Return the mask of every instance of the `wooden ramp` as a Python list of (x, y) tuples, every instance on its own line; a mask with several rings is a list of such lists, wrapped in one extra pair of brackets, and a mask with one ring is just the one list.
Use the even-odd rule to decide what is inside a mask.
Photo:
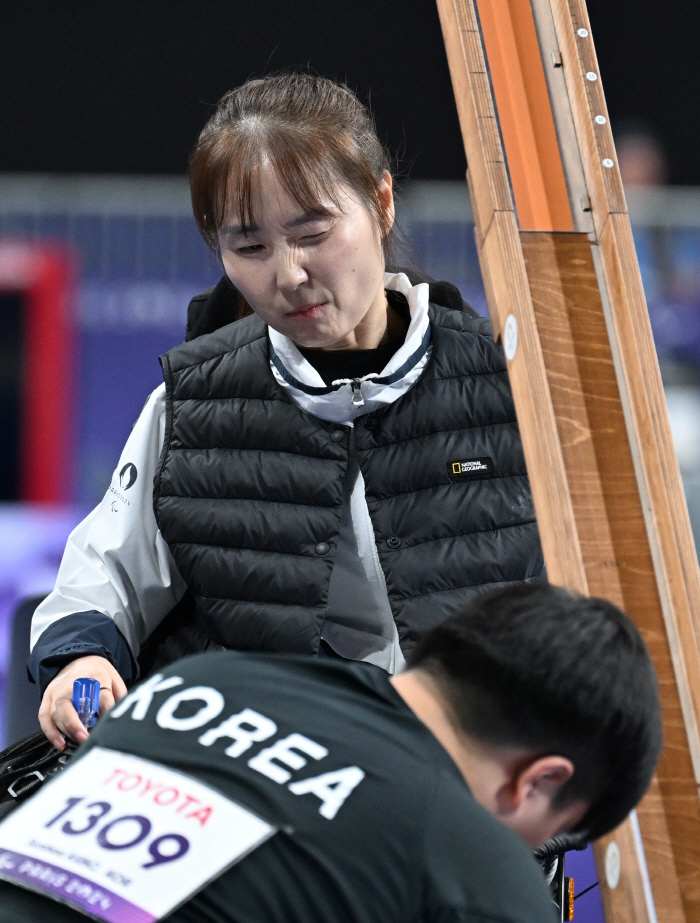
[[(465, 147), (477, 245), (494, 331), (503, 338), (550, 581), (584, 593), (610, 598), (634, 619), (648, 644), (659, 674), (666, 745), (651, 789), (632, 817), (595, 847), (607, 923), (700, 923), (700, 575), (668, 423), (663, 391), (590, 27), (584, 0), (437, 0)], [(621, 859), (619, 882), (613, 874), (616, 846)]]

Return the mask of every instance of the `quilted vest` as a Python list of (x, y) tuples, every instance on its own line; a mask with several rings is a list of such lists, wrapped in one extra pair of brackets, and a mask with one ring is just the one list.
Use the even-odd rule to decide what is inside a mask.
[(482, 590), (538, 578), (544, 565), (504, 358), (485, 320), (431, 303), (432, 355), (418, 383), (392, 404), (356, 419), (354, 427), (326, 422), (299, 409), (271, 374), (266, 324), (253, 315), (177, 347), (161, 357), (167, 393), (167, 416), (164, 446), (154, 484), (154, 508), (159, 527), (196, 602), (197, 618), (219, 644), (232, 649), (317, 653), (324, 618), (343, 501), (342, 485), (352, 438), (363, 476), (379, 559), (403, 650), (406, 654), (429, 628)]

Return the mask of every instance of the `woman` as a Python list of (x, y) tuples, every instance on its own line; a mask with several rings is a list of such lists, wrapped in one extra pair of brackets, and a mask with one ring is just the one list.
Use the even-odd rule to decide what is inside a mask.
[(292, 74), (251, 81), (225, 96), (196, 143), (190, 173), (195, 220), (242, 298), (249, 316), (176, 348), (161, 358), (166, 383), (152, 394), (132, 432), (106, 497), (70, 537), (55, 589), (35, 614), (30, 671), (45, 691), (39, 718), (48, 739), (61, 748), (64, 733), (80, 741), (85, 735), (70, 704), (71, 685), (78, 676), (93, 676), (102, 682), (102, 709), (120, 697), (135, 674), (139, 649), (171, 609), (188, 594), (193, 597), (198, 629), (208, 643), (239, 649), (295, 652), (366, 660), (394, 673), (423, 633), (483, 587), (537, 578), (543, 563), (504, 361), (484, 320), (430, 301), (428, 284), (412, 285), (402, 273), (384, 273), (395, 221), (389, 163), (367, 112), (348, 89), (323, 78)]

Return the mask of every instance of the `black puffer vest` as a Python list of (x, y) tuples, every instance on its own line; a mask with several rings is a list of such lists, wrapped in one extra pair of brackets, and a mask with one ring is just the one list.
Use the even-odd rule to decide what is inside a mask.
[(154, 486), (155, 516), (181, 573), (194, 597), (200, 621), (224, 647), (309, 653), (318, 651), (339, 527), (350, 439), (354, 437), (379, 557), (403, 650), (407, 653), (429, 628), (482, 589), (539, 577), (543, 564), (534, 512), (504, 359), (486, 321), (431, 303), (432, 356), (420, 380), (393, 404), (356, 419), (354, 428), (320, 420), (297, 407), (271, 374), (266, 325), (254, 315), (175, 348), (161, 358), (167, 390), (166, 438)]

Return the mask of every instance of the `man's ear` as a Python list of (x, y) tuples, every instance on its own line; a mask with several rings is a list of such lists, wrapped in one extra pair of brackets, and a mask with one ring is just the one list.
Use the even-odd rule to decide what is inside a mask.
[(553, 803), (562, 786), (573, 776), (574, 767), (570, 760), (559, 756), (545, 756), (534, 760), (526, 758), (509, 766), (506, 771), (507, 778), (497, 791), (495, 816), (534, 849), (553, 836), (571, 830), (582, 820), (590, 806), (587, 802), (579, 799), (561, 808), (554, 808)]
[(508, 781), (501, 786), (497, 794), (499, 810), (506, 814), (516, 812), (543, 799), (550, 805), (561, 787), (574, 775), (574, 767), (572, 761), (560, 756), (545, 756), (520, 766), (514, 766)]

